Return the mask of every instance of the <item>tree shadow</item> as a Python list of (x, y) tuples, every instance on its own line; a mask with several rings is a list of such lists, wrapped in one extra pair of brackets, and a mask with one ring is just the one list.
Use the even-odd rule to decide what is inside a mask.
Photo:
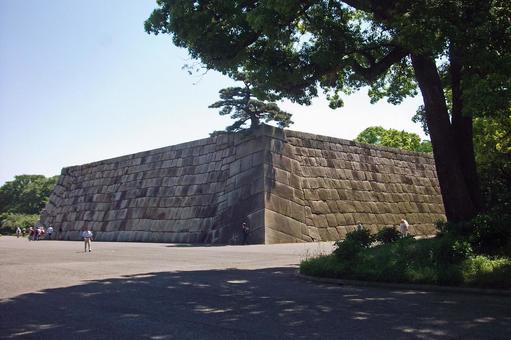
[(241, 270), (237, 269), (148, 273), (109, 279), (88, 281), (71, 287), (49, 289), (0, 301), (0, 338), (88, 339), (111, 338), (186, 339), (272, 339), (291, 338), (295, 339), (384, 338), (438, 338), (449, 337), (472, 338), (507, 338), (511, 331), (510, 298), (454, 295), (409, 291), (374, 289), (311, 283), (297, 278), (294, 274), (295, 269), (287, 267), (255, 270)]
[(225, 244), (215, 244), (197, 243), (171, 243), (173, 244), (169, 244), (165, 245), (165, 247), (174, 248), (200, 248), (209, 247), (207, 248), (216, 247), (224, 247), (227, 245)]

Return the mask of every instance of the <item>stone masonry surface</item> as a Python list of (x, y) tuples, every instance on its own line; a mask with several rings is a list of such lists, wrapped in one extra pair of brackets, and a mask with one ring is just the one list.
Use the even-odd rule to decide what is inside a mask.
[(432, 155), (361, 144), (336, 138), (309, 134), (263, 125), (251, 133), (224, 134), (209, 138), (64, 169), (46, 207), (41, 216), (41, 222), (47, 225), (52, 224), (63, 239), (79, 239), (80, 231), (86, 225), (91, 226), (97, 240), (227, 244), (240, 243), (242, 236), (240, 225), (245, 221), (250, 227), (249, 243), (279, 243), (336, 240), (341, 239), (360, 222), (373, 231), (385, 226), (397, 225), (402, 217), (408, 219), (413, 234), (429, 234), (434, 232), (434, 222), (445, 218), (434, 162)]

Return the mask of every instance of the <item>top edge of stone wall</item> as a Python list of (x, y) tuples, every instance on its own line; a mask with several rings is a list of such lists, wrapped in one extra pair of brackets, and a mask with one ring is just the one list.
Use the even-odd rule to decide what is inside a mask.
[[(309, 139), (344, 145), (389, 152), (397, 154), (415, 156), (433, 159), (433, 154), (403, 150), (395, 148), (361, 143), (345, 139), (309, 133), (293, 130), (279, 128), (271, 125), (263, 124), (251, 134), (255, 136), (262, 135), (285, 141), (289, 137), (305, 139)], [(63, 175), (67, 174), (74, 169), (128, 160), (149, 155), (155, 155), (169, 151), (182, 149), (216, 143), (232, 143), (237, 144), (242, 143), (247, 131), (235, 133), (227, 133), (214, 136), (163, 147), (115, 157), (105, 159), (88, 163), (64, 167), (61, 173)]]
[(268, 136), (278, 139), (284, 140), (288, 137), (291, 137), (303, 139), (308, 139), (350, 146), (354, 146), (362, 148), (389, 152), (397, 154), (415, 156), (433, 159), (434, 158), (432, 153), (419, 152), (404, 150), (396, 148), (384, 146), (361, 143), (350, 140), (340, 138), (321, 135), (286, 129), (285, 130), (269, 125), (263, 124), (263, 133)]
[(62, 175), (67, 174), (74, 169), (105, 164), (108, 164), (132, 159), (151, 155), (155, 155), (166, 152), (178, 150), (210, 144), (217, 143), (227, 143), (231, 142), (236, 144), (240, 138), (239, 134), (229, 133), (219, 135), (195, 140), (172, 145), (148, 150), (105, 159), (97, 161), (64, 167), (61, 173)]

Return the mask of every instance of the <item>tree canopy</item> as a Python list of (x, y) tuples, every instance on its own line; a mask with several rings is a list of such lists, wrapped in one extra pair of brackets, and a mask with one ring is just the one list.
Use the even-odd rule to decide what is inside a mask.
[(0, 213), (33, 214), (39, 214), (42, 209), (44, 208), (53, 189), (57, 181), (58, 176), (51, 177), (47, 178), (42, 175), (17, 175), (13, 181), (6, 182), (0, 189)]
[(432, 152), (431, 142), (426, 140), (421, 141), (420, 137), (417, 134), (404, 131), (400, 131), (395, 129), (386, 129), (380, 126), (372, 126), (374, 127), (369, 127), (362, 131), (354, 140), (361, 143), (380, 145), (397, 148), (410, 151), (427, 152)]
[(252, 129), (260, 125), (262, 119), (267, 122), (275, 121), (280, 128), (287, 127), (294, 122), (291, 121), (291, 114), (280, 109), (276, 103), (272, 102), (265, 102), (254, 97), (250, 87), (250, 83), (244, 81), (244, 87), (233, 87), (225, 88), (220, 90), (220, 100), (210, 105), (209, 108), (221, 108), (219, 115), (229, 115), (236, 121), (231, 125), (225, 128), (227, 132), (235, 132), (246, 128), (245, 123), (250, 122), (249, 128)]
[(474, 139), (476, 159), (480, 176), (483, 195), (483, 203), (486, 210), (491, 210), (500, 215), (511, 212), (511, 114), (507, 116), (503, 115), (487, 118), (479, 117), (474, 120), (475, 139)]
[(201, 61), (206, 68), (217, 70), (233, 77), (240, 72), (246, 74), (257, 91), (278, 98), (288, 98), (297, 103), (308, 104), (321, 88), (326, 93), (332, 108), (342, 107), (341, 93), (348, 94), (367, 86), (372, 102), (385, 98), (391, 103), (398, 104), (406, 97), (422, 93), (424, 105), (421, 111), (430, 134), (447, 218), (453, 222), (472, 218), (480, 209), (480, 194), (473, 147), (473, 117), (498, 115), (508, 111), (511, 101), (511, 4), (508, 0), (481, 1), (475, 0), (411, 0), (401, 1), (377, 0), (243, 1), (221, 0), (158, 0), (158, 6), (145, 23), (146, 32), (171, 34), (175, 45), (187, 48), (192, 57)]

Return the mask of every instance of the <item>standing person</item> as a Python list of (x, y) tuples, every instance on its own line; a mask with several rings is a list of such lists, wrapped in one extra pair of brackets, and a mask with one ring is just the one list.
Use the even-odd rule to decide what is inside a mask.
[(82, 236), (84, 240), (84, 251), (87, 252), (87, 249), (90, 253), (91, 251), (91, 244), (93, 236), (93, 234), (90, 227), (88, 225), (82, 233)]
[(402, 235), (402, 237), (404, 237), (408, 236), (409, 224), (405, 219), (401, 219), (400, 224), (400, 232)]
[(359, 231), (364, 229), (364, 228), (363, 224), (359, 221), (360, 222), (357, 222), (356, 230)]
[(18, 239), (20, 237), (22, 232), (20, 227), (18, 226), (16, 229), (16, 235)]
[(249, 232), (250, 231), (248, 225), (244, 222), (243, 221), (241, 228), (242, 226), (243, 237), (242, 244), (244, 245), (248, 244), (248, 240)]
[(29, 233), (28, 240), (30, 241), (34, 239), (35, 231), (33, 227), (30, 227), (29, 229)]
[(53, 229), (52, 225), (50, 225), (47, 230), (48, 239), (51, 240), (52, 237)]

